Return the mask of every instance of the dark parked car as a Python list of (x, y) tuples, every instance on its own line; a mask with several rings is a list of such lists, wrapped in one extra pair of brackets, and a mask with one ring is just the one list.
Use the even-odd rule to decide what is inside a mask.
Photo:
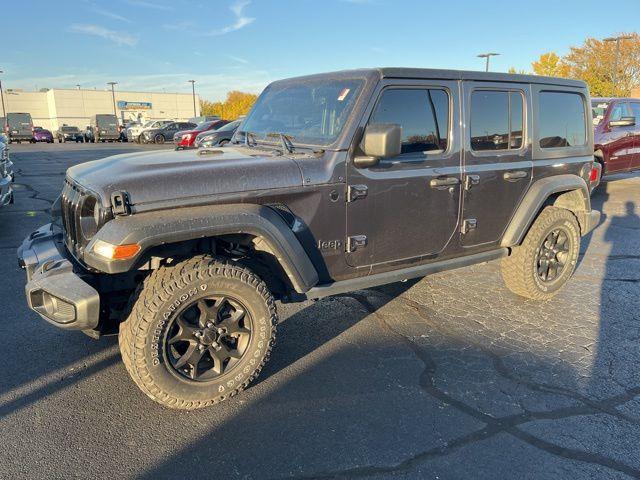
[(172, 141), (175, 134), (176, 133), (181, 130), (190, 130), (196, 127), (196, 124), (188, 122), (172, 122), (165, 125), (160, 128), (144, 130), (142, 134), (142, 143), (153, 143), (162, 144), (168, 141)]
[(13, 203), (13, 196), (12, 185), (14, 181), (13, 165), (9, 158), (8, 137), (0, 132), (0, 207)]
[(27, 141), (31, 142), (33, 139), (33, 123), (31, 115), (28, 113), (7, 113), (6, 118), (5, 133), (8, 138), (8, 143)]
[(59, 143), (71, 142), (82, 143), (85, 141), (84, 135), (78, 127), (63, 125), (58, 131), (56, 136)]
[(41, 142), (50, 143), (54, 142), (53, 134), (48, 130), (41, 127), (36, 126), (33, 130), (33, 135), (32, 139), (34, 143)]
[(206, 147), (224, 146), (230, 142), (234, 134), (243, 120), (236, 120), (225, 125), (212, 132), (203, 132), (197, 135), (194, 144), (195, 148)]
[(588, 181), (593, 162), (593, 130), (587, 85), (579, 81), (535, 76), (438, 70), (385, 68), (336, 72), (274, 82), (265, 89), (227, 148), (133, 153), (76, 165), (68, 170), (60, 201), (53, 208), (61, 217), (28, 236), (17, 253), (27, 275), (26, 295), (30, 307), (57, 327), (82, 330), (95, 337), (118, 329), (123, 362), (138, 387), (155, 401), (172, 408), (193, 409), (231, 398), (256, 378), (271, 353), (278, 321), (275, 301), (294, 302), (378, 286), (501, 258), (504, 282), (514, 293), (537, 300), (548, 300), (569, 282), (578, 261), (581, 239), (599, 223), (600, 213), (591, 209)]
[(594, 142), (595, 156), (602, 169), (602, 176), (616, 173), (627, 172), (640, 169), (640, 99), (622, 98), (592, 98), (592, 104), (594, 123)]
[(85, 134), (86, 141), (95, 142), (103, 142), (107, 141), (110, 142), (119, 141), (120, 137), (120, 132), (117, 117), (112, 114), (98, 114), (92, 116), (89, 125)]
[(226, 120), (214, 120), (212, 121), (206, 121), (199, 124), (193, 129), (189, 130), (178, 131), (174, 136), (173, 140), (176, 145), (176, 149), (181, 149), (194, 148), (196, 137), (200, 134), (205, 132), (209, 133), (217, 130), (230, 122)]

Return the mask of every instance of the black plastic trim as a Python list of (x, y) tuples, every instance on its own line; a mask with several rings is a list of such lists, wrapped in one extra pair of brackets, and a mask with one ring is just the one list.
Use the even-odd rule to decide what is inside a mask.
[[(317, 284), (319, 278), (316, 270), (302, 246), (282, 217), (268, 206), (249, 204), (232, 204), (227, 205), (190, 207), (163, 211), (141, 213), (125, 217), (118, 217), (104, 225), (85, 249), (82, 260), (90, 267), (109, 274), (126, 272), (135, 267), (144, 252), (155, 246), (195, 239), (228, 234), (248, 234), (264, 238), (282, 266), (297, 293), (304, 293)], [(94, 253), (92, 248), (99, 239), (115, 245), (136, 244), (141, 245), (141, 252), (135, 257), (128, 260), (108, 260)]]
[[(564, 174), (544, 178), (536, 181), (532, 184), (517, 210), (503, 236), (501, 246), (508, 247), (520, 244), (526, 233), (546, 201), (552, 195), (563, 192), (578, 191), (582, 194), (583, 206), (577, 211), (591, 215), (591, 209), (589, 188), (584, 179), (577, 175)], [(586, 233), (585, 226), (581, 224), (582, 235)]]
[(510, 251), (506, 248), (488, 251), (466, 256), (449, 259), (387, 272), (335, 282), (328, 284), (316, 286), (308, 291), (305, 296), (306, 299), (315, 299), (383, 285), (400, 281), (423, 277), (432, 274), (464, 267), (497, 259), (507, 256)]

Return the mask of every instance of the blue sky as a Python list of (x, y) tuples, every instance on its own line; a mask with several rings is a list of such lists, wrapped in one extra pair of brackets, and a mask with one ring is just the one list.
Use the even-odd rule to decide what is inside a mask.
[[(484, 64), (475, 55), (485, 51), (501, 52), (501, 56), (492, 59), (492, 70), (505, 71), (510, 67), (531, 70), (530, 63), (542, 53), (553, 50), (561, 54), (590, 36), (602, 37), (640, 29), (640, 0), (617, 0), (610, 2), (587, 0), (535, 0), (524, 2), (509, 0), (235, 0), (23, 0), (7, 2), (3, 7), (1, 69), (4, 88), (70, 88), (79, 83), (85, 88), (106, 88), (105, 82), (114, 80), (122, 90), (191, 91), (187, 79), (197, 79), (196, 88), (203, 98), (219, 100), (231, 89), (259, 92), (270, 81), (285, 77), (341, 69), (374, 66), (402, 66), (482, 70)], [(607, 4), (615, 11), (606, 12)]]

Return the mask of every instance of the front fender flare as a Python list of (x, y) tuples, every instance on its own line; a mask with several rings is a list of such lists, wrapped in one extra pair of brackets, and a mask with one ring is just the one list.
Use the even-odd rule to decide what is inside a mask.
[[(167, 211), (150, 212), (118, 217), (104, 225), (88, 245), (82, 259), (87, 265), (105, 273), (114, 274), (129, 271), (150, 248), (165, 244), (229, 234), (247, 234), (261, 238), (266, 242), (287, 275), (294, 289), (303, 294), (319, 282), (318, 274), (307, 254), (291, 229), (277, 212), (267, 206), (251, 204), (234, 204), (228, 205), (200, 206), (174, 209)], [(108, 260), (93, 253), (93, 246), (98, 239), (116, 245), (137, 244), (141, 246), (141, 251), (136, 257), (126, 260)]]

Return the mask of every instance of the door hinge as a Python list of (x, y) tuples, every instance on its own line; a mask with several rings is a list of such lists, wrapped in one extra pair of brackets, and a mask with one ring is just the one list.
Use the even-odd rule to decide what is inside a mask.
[(367, 243), (367, 237), (364, 235), (354, 235), (356, 236), (351, 236), (347, 238), (347, 243), (346, 247), (347, 253), (353, 252), (360, 248), (366, 247)]
[(478, 175), (466, 175), (464, 185), (465, 190), (470, 190), (472, 186), (477, 185), (480, 181), (480, 176)]
[(130, 214), (130, 207), (129, 198), (127, 193), (123, 191), (116, 191), (111, 194), (111, 206), (113, 214), (117, 216), (125, 216)]
[(365, 185), (361, 185), (349, 185), (347, 188), (347, 202), (352, 202), (358, 199), (365, 198), (368, 192), (368, 187)]
[(477, 226), (477, 220), (475, 219), (465, 219), (463, 222), (461, 230), (461, 234), (465, 234), (472, 230), (475, 230)]

